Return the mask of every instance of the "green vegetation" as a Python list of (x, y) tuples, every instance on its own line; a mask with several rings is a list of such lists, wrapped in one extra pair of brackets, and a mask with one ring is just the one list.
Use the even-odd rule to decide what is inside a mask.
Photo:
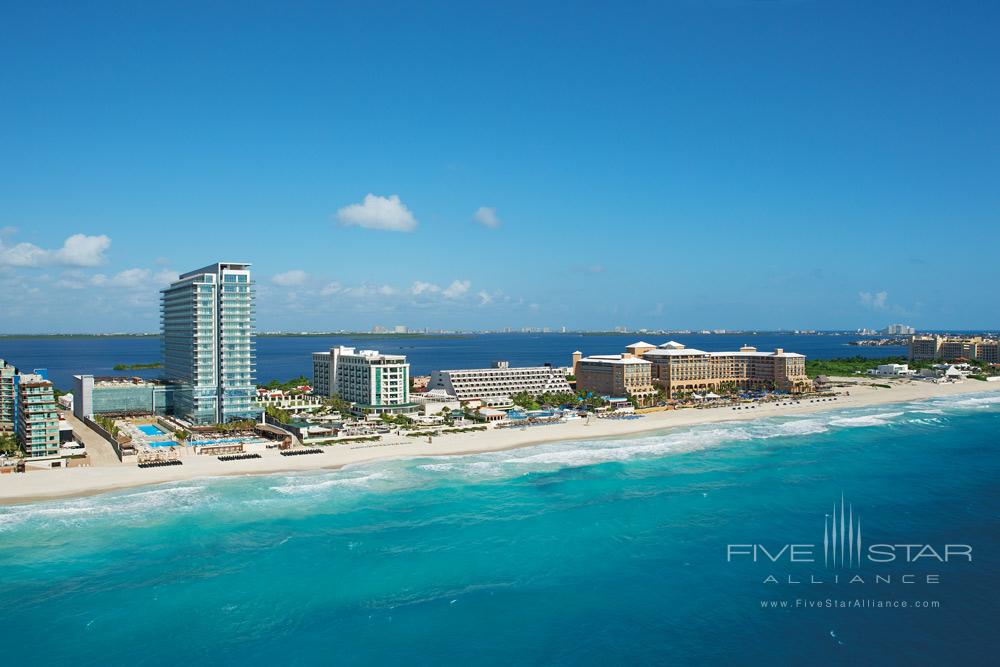
[(93, 420), (99, 425), (109, 434), (115, 439), (118, 440), (122, 431), (120, 429), (113, 418), (102, 415), (94, 415)]
[(287, 424), (292, 421), (292, 417), (289, 411), (269, 405), (265, 405), (265, 414), (283, 424)]
[(522, 392), (511, 397), (513, 404), (526, 410), (534, 410), (539, 409), (543, 406), (557, 406), (564, 405), (583, 406), (592, 408), (604, 405), (608, 402), (599, 396), (587, 396), (587, 392), (550, 392), (542, 394), (536, 398), (526, 393)]
[(186, 431), (182, 429), (178, 429), (173, 432), (173, 435), (180, 441), (186, 441), (190, 438), (190, 434)]
[(328, 398), (325, 398), (323, 404), (327, 411), (333, 411), (340, 412), (342, 415), (350, 413), (352, 407), (351, 403), (342, 399), (338, 395), (334, 395)]
[(877, 358), (869, 358), (859, 356), (829, 359), (806, 359), (806, 373), (811, 379), (820, 375), (841, 376), (865, 375), (869, 370), (874, 369), (879, 365), (886, 364), (909, 364), (909, 368), (915, 370), (929, 368), (941, 360), (914, 361), (910, 363), (906, 357), (898, 356), (893, 356)]
[(139, 370), (160, 368), (163, 366), (162, 362), (152, 362), (148, 363), (140, 363), (128, 364), (120, 363), (113, 366), (113, 370), (119, 371), (128, 370)]
[(530, 394), (526, 392), (520, 392), (511, 396), (511, 399), (514, 405), (526, 410), (536, 410), (540, 408), (540, 403)]
[(16, 437), (12, 434), (4, 433), (0, 433), (0, 453), (3, 453), (9, 456), (13, 456), (23, 453), (17, 441)]
[(307, 385), (311, 386), (311, 380), (303, 375), (283, 382), (276, 379), (273, 379), (265, 385), (258, 385), (259, 387), (274, 390), (281, 390), (286, 392), (294, 390), (297, 386)]
[(384, 424), (393, 424), (405, 427), (409, 426), (413, 423), (411, 419), (405, 415), (391, 415), (384, 413), (379, 417)]
[(227, 423), (218, 423), (212, 426), (213, 430), (221, 432), (228, 433), (243, 431), (253, 431), (258, 423), (254, 420), (235, 420)]
[(968, 375), (968, 378), (971, 379), (982, 381), (987, 381), (987, 376), (984, 374), (978, 373), (974, 373), (976, 374), (972, 374)]

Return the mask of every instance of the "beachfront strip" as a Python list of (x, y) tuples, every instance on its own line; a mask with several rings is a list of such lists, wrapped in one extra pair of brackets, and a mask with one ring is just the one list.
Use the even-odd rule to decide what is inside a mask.
[[(184, 274), (162, 292), (163, 378), (74, 376), (73, 394), (58, 396), (42, 368), (27, 374), (0, 360), (0, 428), (5, 455), (0, 456), (0, 472), (51, 467), (109, 466), (131, 464), (143, 469), (189, 465), (202, 469), (209, 458), (227, 467), (269, 458), (321, 453), (330, 444), (349, 451), (419, 443), (436, 448), (437, 436), (493, 442), (495, 434), (479, 432), (555, 424), (596, 422), (590, 432), (606, 430), (597, 423), (655, 417), (652, 413), (698, 408), (719, 408), (737, 413), (773, 405), (788, 408), (807, 403), (791, 395), (819, 390), (808, 403), (836, 401), (829, 378), (808, 379), (803, 355), (782, 350), (761, 351), (749, 346), (726, 352), (707, 352), (672, 341), (656, 345), (641, 341), (628, 345), (624, 351), (594, 354), (573, 353), (571, 366), (512, 367), (507, 361), (495, 361), (487, 368), (436, 370), (422, 382), (412, 376), (406, 355), (340, 346), (311, 354), (313, 381), (256, 386), (253, 307), (254, 286), (247, 263), (218, 262)], [(989, 338), (914, 337), (911, 342), (912, 357), (953, 360), (914, 372), (902, 364), (887, 364), (873, 370), (872, 375), (904, 382), (917, 379), (950, 384), (983, 374), (983, 365), (996, 359), (997, 342)], [(10, 433), (18, 445), (12, 452)]]

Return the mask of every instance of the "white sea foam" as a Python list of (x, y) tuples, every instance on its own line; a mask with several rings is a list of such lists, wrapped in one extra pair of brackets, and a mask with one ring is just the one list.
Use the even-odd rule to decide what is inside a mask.
[(286, 478), (290, 483), (270, 487), (271, 490), (284, 495), (294, 495), (315, 493), (334, 488), (362, 488), (371, 486), (374, 481), (387, 479), (389, 475), (388, 471), (380, 470), (357, 476), (343, 476), (343, 473), (330, 473), (329, 477), (318, 482), (314, 481), (314, 476), (298, 478)]
[(0, 532), (28, 522), (34, 526), (43, 527), (51, 525), (68, 526), (103, 517), (112, 517), (123, 522), (130, 522), (142, 517), (145, 512), (153, 511), (159, 513), (166, 511), (176, 513), (184, 511), (204, 502), (208, 496), (205, 486), (191, 485), (157, 487), (131, 491), (105, 496), (99, 496), (17, 506), (0, 510)]
[(845, 427), (859, 427), (880, 426), (890, 424), (891, 420), (904, 414), (903, 412), (889, 412), (853, 417), (846, 417), (831, 419), (830, 425)]
[(804, 419), (779, 423), (773, 423), (762, 424), (758, 427), (761, 432), (755, 433), (755, 437), (764, 438), (782, 437), (808, 435), (827, 432), (829, 430), (827, 424), (819, 419)]

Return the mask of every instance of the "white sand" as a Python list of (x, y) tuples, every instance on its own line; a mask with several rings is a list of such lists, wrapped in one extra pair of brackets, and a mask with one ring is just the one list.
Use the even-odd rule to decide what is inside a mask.
[(323, 454), (288, 457), (280, 456), (276, 450), (266, 450), (260, 459), (222, 463), (214, 457), (186, 454), (182, 466), (140, 469), (134, 463), (47, 470), (32, 470), (23, 474), (0, 475), (0, 504), (13, 504), (52, 498), (88, 495), (136, 486), (185, 480), (194, 478), (313, 470), (381, 460), (429, 456), (483, 453), (555, 441), (607, 438), (674, 427), (784, 415), (800, 415), (837, 409), (856, 408), (966, 393), (1000, 391), (1000, 384), (969, 380), (961, 383), (939, 384), (912, 381), (892, 382), (892, 389), (861, 385), (837, 389), (837, 401), (812, 402), (806, 397), (799, 405), (785, 406), (765, 404), (754, 409), (734, 410), (728, 407), (705, 409), (686, 409), (652, 413), (635, 420), (580, 420), (559, 424), (438, 436), (430, 444), (426, 440), (392, 436), (379, 443), (344, 444), (324, 448)]

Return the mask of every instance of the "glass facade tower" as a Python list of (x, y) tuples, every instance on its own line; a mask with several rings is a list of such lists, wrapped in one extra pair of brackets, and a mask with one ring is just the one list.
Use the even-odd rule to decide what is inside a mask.
[(166, 379), (177, 384), (174, 394), (175, 414), (196, 424), (223, 423), (237, 419), (257, 418), (260, 411), (255, 401), (254, 291), (248, 264), (220, 262), (182, 275), (162, 292), (162, 337), (164, 353), (164, 372)]

